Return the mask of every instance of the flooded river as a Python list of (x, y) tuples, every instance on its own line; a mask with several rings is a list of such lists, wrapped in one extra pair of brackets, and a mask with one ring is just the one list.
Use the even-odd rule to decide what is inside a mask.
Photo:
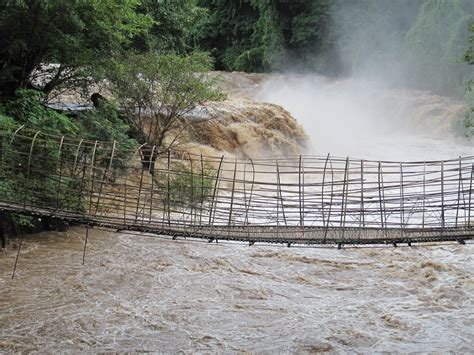
[[(65, 232), (50, 232), (25, 237), (15, 278), (10, 279), (19, 241), (15, 240), (0, 255), (0, 352), (35, 352), (42, 353), (75, 352), (253, 353), (374, 352), (399, 352), (470, 353), (474, 347), (474, 244), (417, 245), (412, 247), (312, 248), (255, 245), (251, 247), (237, 243), (209, 243), (91, 230), (85, 264), (81, 266), (85, 232), (83, 227), (75, 227)], [(309, 88), (302, 81), (279, 80), (264, 87), (260, 96), (268, 101), (281, 104), (301, 122), (313, 140), (315, 153), (405, 160), (452, 158), (473, 153), (472, 145), (444, 137), (454, 117), (463, 110), (462, 104), (421, 92), (383, 94), (382, 101), (372, 100), (377, 95), (371, 90), (351, 101), (352, 92), (363, 92), (357, 86), (315, 78)], [(429, 130), (423, 122), (432, 122), (430, 117), (437, 118)], [(296, 92), (300, 101), (290, 99)], [(405, 119), (396, 122), (394, 114)]]
[(0, 351), (47, 352), (83, 351), (102, 352), (114, 351), (159, 352), (247, 352), (270, 353), (281, 352), (356, 351), (363, 352), (388, 351), (432, 351), (442, 353), (450, 350), (467, 353), (474, 348), (473, 325), (474, 263), (472, 243), (464, 246), (454, 244), (390, 248), (347, 248), (342, 250), (318, 248), (301, 248), (224, 243), (212, 244), (187, 240), (172, 240), (142, 235), (121, 234), (91, 229), (85, 265), (81, 265), (85, 228), (75, 227), (66, 232), (46, 233), (25, 237), (15, 278), (10, 278), (16, 255), (16, 242), (0, 255)]

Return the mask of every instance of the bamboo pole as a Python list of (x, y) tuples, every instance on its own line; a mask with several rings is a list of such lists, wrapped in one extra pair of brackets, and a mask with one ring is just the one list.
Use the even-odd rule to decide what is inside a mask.
[(404, 217), (404, 182), (403, 167), (402, 163), (399, 164), (400, 170), (400, 223), (401, 233), (403, 237), (403, 230), (405, 221)]
[(155, 165), (153, 160), (155, 155), (156, 145), (153, 145), (150, 158), (149, 167), (149, 173), (151, 177), (150, 201), (149, 212), (149, 223), (153, 222), (152, 221), (153, 206), (154, 192), (154, 181), (155, 181), (154, 177), (155, 173), (154, 174), (155, 169)]
[(323, 170), (322, 182), (321, 187), (321, 203), (322, 223), (324, 227), (325, 225), (325, 215), (324, 211), (325, 207), (324, 193), (325, 187), (325, 180), (328, 162), (330, 155), (329, 153), (328, 153), (326, 158)]
[(200, 227), (202, 225), (202, 221), (203, 205), (205, 199), (204, 192), (204, 169), (203, 156), (201, 152), (200, 156), (201, 176), (201, 189), (200, 206), (200, 210), (199, 223)]
[(96, 159), (96, 153), (97, 149), (98, 141), (95, 141), (95, 142), (92, 154), (91, 163), (91, 185), (89, 199), (88, 218), (90, 218), (92, 206), (92, 200), (94, 191), (95, 173), (95, 167), (94, 167)]
[[(331, 178), (331, 189), (329, 207), (328, 215), (327, 220), (326, 227), (324, 232), (323, 243), (326, 243), (329, 226), (331, 219), (331, 215), (333, 202), (334, 190), (334, 174), (332, 160), (330, 160)], [(328, 157), (329, 159), (329, 155), (328, 153)]]
[(103, 186), (107, 177), (107, 172), (111, 169), (114, 157), (116, 146), (116, 141), (113, 141), (113, 144), (111, 154), (108, 163), (101, 179), (96, 206), (94, 215), (97, 215), (100, 202), (102, 196), (102, 192)]
[(221, 169), (224, 156), (222, 156), (220, 160), (216, 176), (213, 192), (212, 198), (209, 215), (209, 226), (213, 226), (214, 222), (215, 211), (214, 206), (215, 208), (215, 203), (216, 197), (220, 174)]
[(61, 139), (58, 151), (58, 155), (57, 164), (55, 165), (59, 166), (59, 170), (58, 174), (59, 174), (58, 180), (58, 184), (56, 188), (56, 210), (60, 209), (59, 208), (59, 199), (61, 188), (61, 184), (63, 169), (63, 157), (62, 150), (65, 136), (62, 136)]
[(168, 226), (172, 225), (171, 224), (170, 201), (170, 192), (171, 187), (170, 176), (171, 156), (171, 153), (169, 149), (168, 148), (167, 155), (167, 202), (167, 212), (168, 222)]
[(27, 193), (27, 187), (29, 183), (31, 168), (32, 155), (36, 140), (38, 136), (41, 132), (37, 131), (34, 136), (31, 143), (29, 152), (27, 170), (25, 183), (23, 187), (24, 191), (23, 202), (24, 202), (23, 209), (26, 209)]
[(277, 203), (278, 205), (278, 200), (280, 201), (282, 209), (283, 218), (285, 225), (286, 226), (287, 226), (287, 222), (284, 205), (284, 202), (281, 189), (281, 182), (279, 166), (278, 159), (276, 160), (277, 180), (277, 185), (278, 193), (279, 197), (277, 199)]
[(304, 191), (302, 191), (303, 186), (302, 175), (302, 158), (300, 154), (299, 158), (298, 171), (298, 190), (299, 210), (299, 224), (302, 229), (302, 233), (304, 238), (304, 218), (303, 201), (303, 197)]
[(444, 161), (441, 161), (441, 227), (444, 228), (445, 226), (445, 205), (444, 186)]
[(237, 164), (237, 159), (235, 159), (234, 171), (233, 176), (232, 186), (231, 195), (230, 207), (229, 212), (228, 226), (229, 228), (231, 227), (233, 208), (234, 201), (235, 185), (236, 180)]
[(365, 215), (364, 194), (364, 162), (361, 158), (360, 164), (360, 168), (361, 182), (360, 187), (361, 185), (360, 194), (360, 200), (361, 198), (360, 207), (360, 214), (359, 229), (360, 227), (359, 234), (359, 240), (363, 231), (362, 229), (365, 228)]
[(193, 161), (191, 155), (188, 153), (187, 153), (190, 164), (190, 169), (191, 179), (190, 186), (191, 184), (190, 203), (190, 222), (191, 226), (194, 226), (195, 224), (195, 219), (193, 219), (194, 211), (194, 178)]
[(458, 189), (457, 200), (456, 214), (455, 221), (455, 228), (459, 227), (458, 226), (458, 221), (460, 205), (461, 197), (461, 191), (462, 171), (462, 165), (461, 156), (459, 156), (459, 165), (458, 186), (457, 191)]
[(383, 199), (382, 198), (383, 183), (382, 176), (381, 162), (379, 160), (378, 165), (378, 175), (377, 173), (378, 178), (378, 182), (379, 202), (379, 206), (381, 222), (381, 228), (384, 229), (384, 210), (382, 204)]
[(342, 191), (341, 212), (341, 218), (340, 222), (341, 232), (341, 239), (344, 240), (345, 232), (346, 217), (347, 209), (348, 192), (349, 186), (348, 187), (349, 173), (349, 158), (347, 157), (346, 159), (344, 173), (343, 187)]
[(422, 209), (422, 230), (424, 230), (425, 226), (425, 217), (426, 199), (426, 162), (423, 162), (423, 182)]
[(469, 188), (469, 194), (468, 201), (469, 199), (468, 208), (468, 221), (467, 225), (469, 229), (471, 226), (471, 212), (472, 208), (473, 208), (471, 204), (472, 200), (473, 185), (474, 173), (474, 164), (472, 164), (471, 168), (471, 172)]

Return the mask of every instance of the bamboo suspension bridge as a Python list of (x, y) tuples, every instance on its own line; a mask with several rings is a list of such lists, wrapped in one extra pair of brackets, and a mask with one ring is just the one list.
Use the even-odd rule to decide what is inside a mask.
[(118, 142), (108, 143), (48, 135), (21, 127), (14, 131), (0, 130), (0, 211), (22, 213), (41, 217), (48, 216), (98, 227), (153, 233), (178, 238), (198, 238), (210, 241), (228, 240), (255, 243), (308, 244), (332, 244), (340, 247), (347, 244), (390, 244), (450, 241), (464, 242), (474, 237), (473, 187), (474, 156), (442, 161), (408, 162), (374, 161), (326, 156), (322, 157), (304, 156), (241, 160), (207, 156), (183, 151), (164, 150), (149, 146), (127, 147)]

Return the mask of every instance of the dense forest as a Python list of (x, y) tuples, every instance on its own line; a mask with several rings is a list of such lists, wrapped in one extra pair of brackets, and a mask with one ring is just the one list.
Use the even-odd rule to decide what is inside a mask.
[[(469, 46), (469, 26), (474, 20), (474, 3), (469, 0), (300, 0), (296, 1), (278, 0), (140, 0), (99, 1), (17, 0), (4, 2), (0, 7), (0, 75), (2, 96), (12, 95), (17, 88), (26, 86), (32, 73), (44, 62), (59, 62), (70, 68), (84, 68), (93, 63), (96, 70), (94, 76), (104, 69), (111, 57), (117, 58), (119, 51), (156, 52), (186, 55), (199, 50), (210, 53), (216, 70), (259, 72), (289, 70), (312, 70), (328, 75), (382, 75), (384, 79), (404, 79), (403, 85), (412, 85), (447, 94), (458, 94), (464, 91), (471, 72), (463, 57)], [(61, 81), (58, 76), (42, 89), (49, 92)], [(80, 76), (75, 70), (74, 77), (79, 83)]]

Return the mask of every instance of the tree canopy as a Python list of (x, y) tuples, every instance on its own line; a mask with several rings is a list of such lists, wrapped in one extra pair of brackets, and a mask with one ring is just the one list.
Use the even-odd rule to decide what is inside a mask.
[[(12, 97), (18, 88), (38, 88), (48, 93), (64, 84), (73, 82), (77, 85), (88, 76), (84, 71), (91, 71), (99, 67), (105, 59), (109, 58), (131, 41), (133, 37), (147, 30), (152, 23), (152, 17), (136, 12), (140, 0), (7, 0), (0, 3), (0, 96)], [(58, 63), (58, 66), (43, 66), (51, 63)]]

